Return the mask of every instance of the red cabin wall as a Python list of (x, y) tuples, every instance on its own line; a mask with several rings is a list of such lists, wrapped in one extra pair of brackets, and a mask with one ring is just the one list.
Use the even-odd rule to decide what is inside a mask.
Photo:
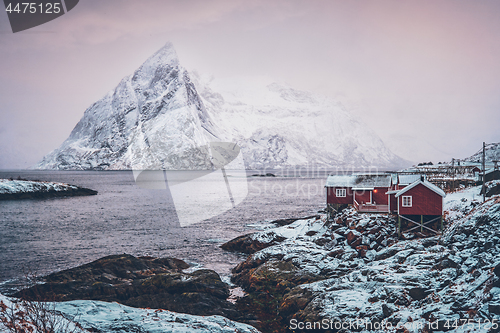
[(378, 205), (388, 205), (388, 199), (385, 193), (390, 189), (386, 187), (378, 187), (373, 190), (361, 190), (355, 191), (355, 197), (356, 201), (360, 204), (369, 203), (375, 203)]
[(372, 191), (366, 190), (364, 191), (360, 190), (358, 191), (354, 191), (354, 199), (360, 204), (369, 203), (370, 201), (370, 192)]
[[(344, 187), (326, 187), (327, 195), (327, 204), (353, 204), (353, 200), (352, 191), (350, 188)], [(336, 189), (346, 189), (346, 197), (336, 197)]]
[(373, 192), (373, 203), (375, 203), (378, 205), (387, 205), (388, 203), (388, 197), (385, 193), (390, 189), (386, 187), (376, 187)]
[(397, 206), (398, 206), (397, 202), (397, 198), (395, 197), (395, 193), (389, 195), (390, 204), (390, 208), (391, 212), (397, 212)]
[[(441, 196), (421, 184), (419, 184), (399, 197), (399, 215), (442, 215), (442, 204), (443, 200)], [(402, 207), (402, 196), (412, 196), (412, 207)]]

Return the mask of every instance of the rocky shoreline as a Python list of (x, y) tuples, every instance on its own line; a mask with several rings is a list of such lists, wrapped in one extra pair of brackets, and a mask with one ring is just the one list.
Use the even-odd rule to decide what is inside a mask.
[[(254, 326), (262, 332), (316, 331), (327, 332), (348, 332), (353, 331), (376, 332), (433, 332), (448, 331), (471, 332), (499, 332), (494, 322), (500, 321), (500, 196), (493, 196), (483, 204), (473, 199), (479, 187), (450, 195), (445, 203), (447, 227), (443, 235), (434, 236), (420, 233), (404, 233), (398, 239), (394, 217), (380, 214), (361, 214), (350, 208), (345, 209), (329, 220), (324, 213), (299, 219), (278, 220), (265, 230), (238, 237), (222, 245), (224, 249), (248, 254), (248, 258), (233, 269), (232, 282), (245, 291), (244, 296), (228, 302), (230, 287), (222, 281), (216, 272), (209, 270), (187, 271), (188, 265), (181, 260), (169, 258), (134, 257), (126, 254), (109, 256), (79, 267), (51, 274), (42, 279), (44, 283), (18, 292), (15, 296), (30, 299), (58, 301), (85, 300), (113, 301), (139, 308), (155, 308), (196, 315), (218, 315)], [(343, 328), (344, 323), (356, 323), (356, 327)], [(470, 327), (460, 327), (464, 322), (470, 323)]]
[[(397, 238), (394, 219), (385, 215), (362, 214), (347, 208), (328, 221), (325, 215), (296, 221), (291, 224), (240, 237), (222, 246), (250, 254), (246, 260), (233, 269), (232, 281), (243, 288), (247, 295), (237, 301), (239, 311), (253, 313), (258, 319), (250, 323), (264, 332), (286, 332), (290, 329), (329, 332), (344, 331), (427, 332), (455, 330), (462, 332), (498, 332), (498, 328), (491, 323), (500, 320), (500, 197), (495, 196), (483, 204), (458, 195), (451, 195), (447, 203), (448, 227), (442, 236), (433, 236), (417, 233), (404, 233), (402, 239)], [(356, 322), (356, 330), (351, 325), (348, 330), (341, 324)], [(464, 322), (471, 323), (470, 327), (461, 327)], [(479, 188), (469, 190), (478, 192)]]
[(63, 183), (39, 181), (33, 181), (22, 179), (0, 179), (0, 200), (10, 200), (33, 199), (41, 199), (57, 197), (76, 196), (81, 196), (98, 195), (97, 191)]

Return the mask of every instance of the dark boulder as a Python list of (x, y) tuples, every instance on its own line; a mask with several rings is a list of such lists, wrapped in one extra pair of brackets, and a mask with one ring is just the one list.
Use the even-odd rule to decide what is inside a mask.
[(421, 300), (428, 296), (430, 293), (431, 292), (426, 289), (421, 287), (416, 287), (409, 289), (409, 295), (415, 300)]
[(226, 300), (229, 295), (228, 285), (222, 282), (218, 274), (211, 270), (198, 270), (191, 273), (181, 271), (189, 267), (184, 261), (172, 258), (135, 257), (127, 254), (108, 256), (78, 267), (54, 273), (42, 278), (43, 283), (20, 291), (13, 296), (26, 299), (45, 301), (96, 300), (111, 302), (115, 301), (132, 307), (157, 308), (197, 315), (220, 315), (233, 319), (239, 319), (239, 314), (234, 305)]
[(249, 234), (240, 236), (221, 245), (221, 248), (227, 251), (238, 252), (248, 254), (252, 254), (263, 249), (268, 247), (279, 243), (285, 240), (286, 238), (279, 235), (272, 233), (274, 234), (270, 234), (271, 238), (270, 241), (262, 242), (254, 238), (255, 234)]

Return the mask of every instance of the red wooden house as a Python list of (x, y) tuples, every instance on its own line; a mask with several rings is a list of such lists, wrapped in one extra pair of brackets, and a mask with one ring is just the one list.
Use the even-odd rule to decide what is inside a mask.
[(343, 205), (353, 205), (359, 212), (388, 212), (388, 199), (386, 192), (391, 188), (392, 180), (391, 174), (383, 173), (385, 174), (364, 174), (342, 175), (332, 175), (327, 178), (326, 187), (327, 204), (332, 206), (336, 209)]
[(331, 175), (327, 179), (325, 187), (326, 191), (327, 206), (332, 207), (337, 210), (342, 206), (352, 205), (360, 212), (394, 213), (398, 215), (398, 229), (400, 233), (402, 224), (408, 225), (410, 231), (419, 227), (421, 231), (425, 229), (436, 231), (428, 226), (432, 224), (442, 227), (443, 205), (444, 191), (435, 185), (426, 180), (424, 175), (408, 174), (385, 174), (378, 174)]

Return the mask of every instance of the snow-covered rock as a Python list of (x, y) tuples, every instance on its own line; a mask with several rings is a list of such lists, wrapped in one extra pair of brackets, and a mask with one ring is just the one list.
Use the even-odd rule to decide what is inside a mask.
[(500, 180), (491, 180), (493, 181), (486, 182), (484, 188), (485, 189), (482, 189), (487, 197), (491, 197), (491, 196), (500, 194)]
[(0, 179), (0, 194), (4, 194), (19, 193), (28, 192), (51, 191), (64, 191), (70, 189), (76, 190), (78, 188), (77, 186), (54, 182), (42, 182), (36, 181), (20, 180)]
[[(193, 332), (206, 333), (258, 333), (259, 331), (253, 327), (245, 324), (235, 322), (220, 316), (197, 316), (172, 312), (167, 310), (134, 308), (116, 303), (82, 300), (56, 303), (51, 303), (50, 308), (58, 312), (55, 316), (61, 316), (60, 321), (64, 324), (67, 318), (71, 318), (87, 331), (96, 332), (146, 332), (151, 333), (170, 332), (189, 333)], [(10, 307), (14, 305), (7, 297), (0, 295), (0, 300)], [(5, 328), (0, 324), (0, 332), (11, 332)], [(72, 330), (77, 328), (72, 324)]]
[(482, 200), (482, 196), (480, 194), (481, 186), (476, 186), (457, 191), (452, 193), (448, 193), (443, 202), (446, 219), (449, 223), (454, 223), (456, 220), (464, 218), (475, 206), (479, 205), (480, 201)]
[(172, 45), (168, 43), (150, 58), (133, 74), (123, 79), (115, 89), (88, 108), (66, 141), (57, 149), (47, 155), (35, 167), (41, 169), (167, 169), (210, 169), (214, 166), (206, 149), (209, 143), (214, 141), (235, 142), (241, 147), (247, 168), (277, 168), (290, 166), (367, 167), (398, 167), (406, 163), (388, 150), (374, 132), (343, 108), (339, 103), (268, 80), (249, 78), (237, 80), (214, 80), (188, 73), (180, 64)]
[(170, 311), (158, 309), (140, 309), (130, 307), (116, 303), (109, 303), (98, 301), (73, 301), (57, 303), (56, 309), (65, 315), (74, 316), (78, 322), (86, 329), (91, 329), (103, 332), (136, 332), (161, 333), (165, 332), (206, 333), (258, 333), (259, 331), (253, 327), (245, 324), (235, 322), (221, 316), (197, 316), (172, 312)]

